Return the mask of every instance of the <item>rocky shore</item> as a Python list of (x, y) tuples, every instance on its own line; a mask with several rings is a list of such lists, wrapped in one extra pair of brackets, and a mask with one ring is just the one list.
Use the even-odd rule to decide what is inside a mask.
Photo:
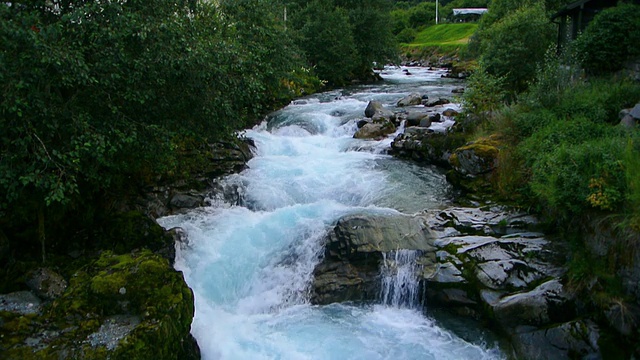
[(453, 208), (408, 215), (355, 214), (341, 219), (326, 237), (326, 248), (323, 261), (317, 266), (311, 292), (313, 302), (319, 304), (348, 301), (373, 302), (378, 300), (382, 284), (380, 270), (384, 257), (393, 251), (412, 250), (417, 252), (418, 280), (422, 289), (420, 301), (429, 307), (443, 307), (459, 315), (479, 319), (509, 338), (514, 348), (514, 356), (519, 359), (536, 359), (603, 358), (598, 343), (601, 329), (591, 320), (582, 318), (577, 314), (574, 295), (563, 286), (564, 265), (562, 242), (548, 238), (538, 231), (540, 226), (535, 217), (504, 207), (495, 206), (484, 208)]

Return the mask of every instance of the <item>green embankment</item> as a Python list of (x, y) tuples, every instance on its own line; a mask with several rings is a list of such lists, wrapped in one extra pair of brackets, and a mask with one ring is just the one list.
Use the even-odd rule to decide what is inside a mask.
[(411, 43), (400, 44), (402, 47), (411, 49), (426, 48), (437, 48), (446, 51), (456, 50), (466, 46), (470, 37), (476, 30), (478, 25), (474, 23), (457, 23), (455, 24), (441, 24), (428, 27), (419, 32)]

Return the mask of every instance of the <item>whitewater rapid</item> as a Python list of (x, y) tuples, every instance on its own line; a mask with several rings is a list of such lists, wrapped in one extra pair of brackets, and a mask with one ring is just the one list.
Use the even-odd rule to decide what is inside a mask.
[[(388, 275), (381, 269), (384, 290), (378, 304), (337, 304), (318, 306), (309, 304), (308, 295), (313, 270), (323, 253), (322, 240), (327, 231), (340, 217), (355, 212), (410, 213), (447, 205), (451, 191), (443, 175), (434, 168), (422, 167), (397, 160), (385, 154), (393, 137), (377, 141), (355, 140), (353, 135), (369, 101), (378, 100), (390, 108), (399, 99), (413, 91), (449, 97), (454, 83), (440, 78), (443, 72), (411, 68), (411, 77), (399, 68), (385, 70), (383, 84), (328, 92), (297, 100), (285, 108), (269, 116), (268, 121), (242, 134), (255, 142), (255, 157), (249, 161), (247, 170), (223, 179), (222, 184), (239, 189), (240, 204), (211, 199), (211, 206), (158, 220), (166, 228), (181, 227), (187, 233), (187, 242), (178, 247), (175, 267), (184, 273), (187, 283), (194, 290), (196, 310), (191, 330), (201, 349), (203, 359), (496, 359), (504, 357), (494, 344), (467, 341), (442, 328), (416, 304), (414, 269), (410, 265), (400, 272)], [(396, 261), (413, 256), (403, 253), (389, 255)]]

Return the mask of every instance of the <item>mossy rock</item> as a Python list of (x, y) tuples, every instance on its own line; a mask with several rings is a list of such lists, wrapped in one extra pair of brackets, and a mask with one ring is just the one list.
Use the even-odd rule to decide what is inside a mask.
[(450, 157), (449, 162), (455, 171), (464, 175), (476, 176), (492, 172), (498, 165), (498, 156), (502, 145), (497, 136), (492, 136), (474, 141), (456, 149)]
[[(109, 252), (105, 252), (72, 276), (67, 291), (47, 307), (41, 316), (3, 316), (0, 325), (2, 336), (0, 351), (6, 359), (57, 359), (62, 358), (85, 359), (199, 359), (199, 350), (189, 332), (194, 312), (193, 294), (184, 281), (182, 274), (172, 269), (168, 261), (148, 250), (144, 250), (120, 255)], [(115, 318), (133, 319), (129, 328), (120, 327), (117, 336), (104, 330), (109, 321)]]

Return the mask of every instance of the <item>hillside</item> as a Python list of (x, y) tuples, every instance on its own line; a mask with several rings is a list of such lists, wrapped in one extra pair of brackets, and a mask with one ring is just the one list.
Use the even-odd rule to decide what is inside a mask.
[(470, 37), (476, 30), (478, 25), (474, 23), (459, 23), (455, 24), (442, 24), (430, 26), (419, 32), (411, 43), (401, 44), (401, 47), (410, 49), (435, 47), (440, 48), (443, 50), (451, 50), (463, 47), (468, 43)]

